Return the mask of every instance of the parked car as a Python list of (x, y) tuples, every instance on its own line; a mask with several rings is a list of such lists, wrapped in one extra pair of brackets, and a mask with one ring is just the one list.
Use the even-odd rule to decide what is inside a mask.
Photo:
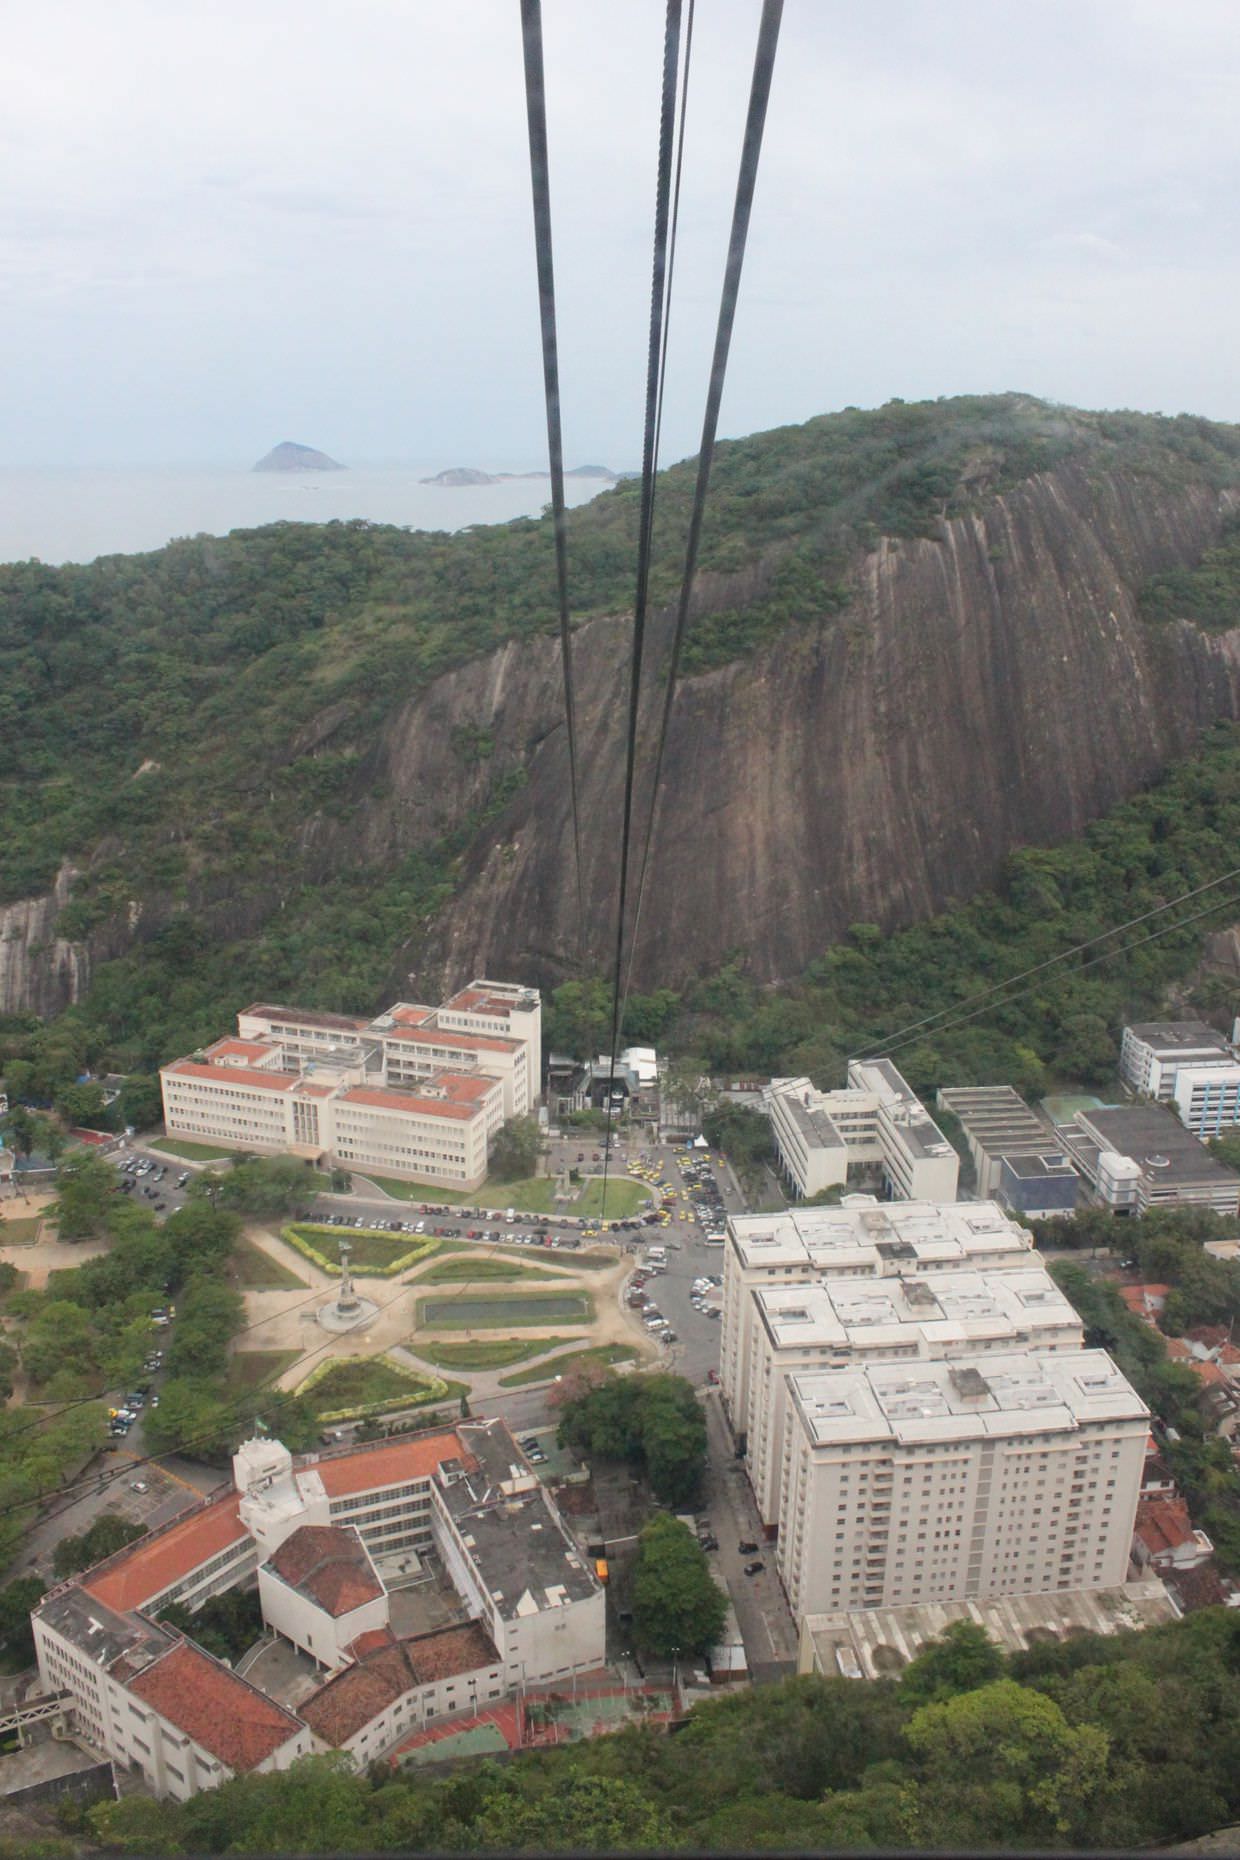
[(764, 1571), (765, 1565), (763, 1561), (757, 1560), (744, 1566), (744, 1574), (748, 1577), (752, 1577)]
[(757, 1542), (748, 1540), (743, 1540), (738, 1543), (738, 1554), (744, 1556), (757, 1554), (759, 1547)]

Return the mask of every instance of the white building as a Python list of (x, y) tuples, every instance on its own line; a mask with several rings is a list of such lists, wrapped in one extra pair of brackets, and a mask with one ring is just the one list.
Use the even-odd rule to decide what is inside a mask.
[(936, 1098), (937, 1107), (954, 1115), (960, 1122), (975, 1169), (977, 1194), (982, 1197), (995, 1197), (1000, 1187), (1003, 1155), (1036, 1155), (1056, 1148), (1054, 1134), (1010, 1085), (941, 1087)]
[(817, 1091), (808, 1078), (774, 1079), (763, 1094), (772, 1122), (772, 1133), (784, 1174), (798, 1196), (809, 1198), (846, 1181), (849, 1166), (869, 1163), (881, 1166), (886, 1193), (897, 1199), (952, 1201), (957, 1193), (958, 1156), (890, 1060), (849, 1061), (847, 1088), (830, 1092)]
[(238, 1034), (160, 1070), (168, 1134), (261, 1152), (289, 1152), (316, 1161), (471, 1190), (485, 1179), (490, 1142), (506, 1119), (529, 1114), (537, 1099), (541, 1058), (541, 1005), (536, 991), (490, 982), (476, 982), (438, 1009), (401, 1003), (372, 1020), (255, 1003), (238, 1015)]
[[(346, 1749), (362, 1764), (439, 1716), (470, 1711), (530, 1684), (555, 1683), (602, 1666), (605, 1655), (603, 1592), (503, 1423), (496, 1420), (295, 1462), (278, 1441), (251, 1441), (235, 1456), (235, 1493), (204, 1504), (47, 1595), (31, 1617), (41, 1680), (47, 1691), (69, 1693), (79, 1735), (115, 1761), (140, 1773), (153, 1793), (182, 1799), (239, 1773), (284, 1767), (317, 1749)], [(174, 1599), (190, 1607), (257, 1577), (266, 1626), (308, 1660), (309, 1681), (290, 1706), (261, 1690), (261, 1660), (242, 1679), (153, 1617)], [(387, 1574), (403, 1581), (427, 1554), (440, 1556), (473, 1619), (435, 1633), (398, 1638), (389, 1625)]]
[(825, 1279), (921, 1276), (929, 1272), (1000, 1271), (1015, 1267), (1041, 1266), (1029, 1231), (1008, 1218), (995, 1203), (878, 1202), (867, 1196), (852, 1196), (837, 1207), (799, 1208), (784, 1213), (729, 1217), (725, 1248), (720, 1373), (722, 1390), (734, 1428), (742, 1430), (748, 1409), (756, 1319), (751, 1293), (757, 1288)]
[(1168, 1106), (1144, 1103), (1125, 1106), (1084, 1109), (1058, 1132), (1062, 1145), (1101, 1203), (1119, 1213), (1144, 1213), (1154, 1206), (1202, 1205), (1222, 1215), (1235, 1215), (1240, 1209), (1240, 1174), (1216, 1161), (1198, 1138), (1185, 1128)]
[[(1216, 1072), (1227, 1075), (1234, 1085), (1240, 1078), (1240, 1066), (1235, 1048), (1220, 1031), (1201, 1021), (1174, 1022), (1165, 1021), (1133, 1024), (1124, 1028), (1121, 1041), (1120, 1075), (1134, 1093), (1169, 1104), (1176, 1100), (1176, 1085), (1181, 1072), (1187, 1069), (1197, 1074)], [(1184, 1121), (1199, 1134), (1214, 1134), (1219, 1125), (1202, 1131), (1186, 1117)]]
[(791, 1377), (780, 1509), (779, 1569), (794, 1615), (1052, 1591), (1116, 1587), (1125, 1580), (1148, 1432), (1148, 1411), (1108, 1356), (1099, 1350), (1057, 1354), (1020, 1353), (942, 1363), (871, 1365)]
[(748, 1406), (744, 1419), (749, 1477), (764, 1525), (773, 1530), (778, 1524), (789, 1376), (818, 1370), (889, 1361), (949, 1361), (1023, 1349), (1042, 1351), (1080, 1350), (1084, 1333), (1078, 1313), (1046, 1272), (1034, 1266), (1018, 1272), (935, 1272), (916, 1277), (867, 1279), (851, 1278), (754, 1288), (754, 1347)]

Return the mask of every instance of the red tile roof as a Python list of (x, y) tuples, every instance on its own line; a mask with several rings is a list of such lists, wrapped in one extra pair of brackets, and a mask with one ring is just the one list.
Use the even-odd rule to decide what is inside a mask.
[(486, 1051), (509, 1052), (520, 1050), (522, 1043), (516, 1039), (495, 1035), (477, 1035), (438, 1027), (433, 1023), (414, 1026), (400, 1026), (384, 1030), (384, 1037), (417, 1044), (440, 1045), (463, 1051)]
[[(468, 1121), (479, 1114), (480, 1107), (476, 1102), (460, 1101), (456, 1096), (441, 1098), (421, 1096), (408, 1092), (362, 1087), (350, 1087), (341, 1094), (341, 1101), (383, 1110), (432, 1116), (460, 1121)], [(478, 1080), (482, 1088), (480, 1096), (495, 1088), (495, 1080)]]
[(246, 1040), (233, 1036), (220, 1039), (204, 1050), (209, 1058), (214, 1060), (226, 1057), (237, 1058), (247, 1058), (259, 1060), (277, 1055), (279, 1051), (278, 1043)]
[(469, 1468), (474, 1464), (473, 1457), (465, 1453), (455, 1431), (382, 1444), (373, 1448), (317, 1461), (313, 1468), (319, 1475), (329, 1498), (357, 1495), (379, 1488), (432, 1477), (443, 1460), (458, 1459)]
[(403, 1003), (398, 1003), (390, 1011), (390, 1017), (403, 1026), (419, 1026), (433, 1017), (435, 1010), (427, 1006)]
[(489, 1669), (499, 1664), (499, 1656), (487, 1633), (473, 1622), (382, 1646), (326, 1682), (299, 1706), (300, 1715), (326, 1743), (339, 1748), (406, 1693), (456, 1675)]
[(267, 1567), (335, 1619), (383, 1596), (385, 1591), (376, 1576), (356, 1530), (346, 1526), (304, 1526), (293, 1531), (268, 1559)]
[(238, 1084), (276, 1092), (286, 1092), (298, 1082), (299, 1074), (274, 1071), (261, 1071), (246, 1067), (201, 1063), (186, 1059), (179, 1059), (164, 1069), (168, 1073), (210, 1080), (219, 1084), (234, 1087)]
[(180, 1641), (161, 1659), (129, 1680), (128, 1689), (205, 1750), (236, 1772), (245, 1773), (260, 1765), (300, 1730), (299, 1720), (190, 1643)]
[(1139, 1537), (1152, 1557), (1172, 1551), (1193, 1540), (1194, 1533), (1186, 1502), (1181, 1498), (1154, 1497), (1139, 1499), (1134, 1534)]
[(188, 1513), (164, 1530), (139, 1541), (84, 1577), (82, 1586), (104, 1604), (121, 1612), (140, 1607), (213, 1557), (249, 1537), (238, 1516), (239, 1498), (234, 1493)]

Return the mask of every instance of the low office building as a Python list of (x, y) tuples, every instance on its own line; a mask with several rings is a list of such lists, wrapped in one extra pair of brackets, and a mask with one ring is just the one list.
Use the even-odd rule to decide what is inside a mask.
[(777, 1554), (781, 1577), (794, 1615), (1120, 1586), (1125, 1580), (1148, 1435), (1149, 1411), (1104, 1351), (1086, 1350), (1053, 1354), (1025, 1352), (944, 1363), (873, 1365), (791, 1377), (780, 1511), (782, 1525)]
[(506, 1119), (528, 1113), (537, 1099), (541, 1046), (539, 997), (535, 991), (479, 981), (438, 1009), (400, 1003), (373, 1020), (256, 1003), (238, 1015), (238, 1033), (160, 1070), (166, 1128), (170, 1134), (260, 1152), (289, 1152), (330, 1165), (392, 1175), (468, 1190), (485, 1180), (490, 1143)]
[(1167, 1107), (1149, 1104), (1124, 1107), (1107, 1107), (1080, 1111), (1073, 1123), (1061, 1127), (1058, 1134), (1065, 1149), (1101, 1203), (1118, 1213), (1144, 1213), (1154, 1206), (1201, 1205), (1228, 1216), (1240, 1212), (1240, 1175), (1219, 1163)]
[(878, 1202), (869, 1196), (851, 1196), (838, 1207), (798, 1208), (783, 1213), (729, 1217), (725, 1244), (720, 1376), (724, 1398), (734, 1428), (742, 1432), (748, 1409), (755, 1315), (750, 1294), (757, 1288), (827, 1279), (921, 1276), (928, 1272), (989, 1271), (1040, 1265), (1030, 1232), (1009, 1219), (995, 1203)]
[(1121, 1045), (1120, 1074), (1133, 1092), (1171, 1106), (1187, 1128), (1200, 1137), (1211, 1137), (1240, 1124), (1240, 1061), (1235, 1046), (1220, 1031), (1200, 1021), (1137, 1023), (1124, 1028)]
[(846, 1181), (850, 1166), (875, 1165), (881, 1168), (885, 1193), (895, 1199), (951, 1201), (957, 1193), (958, 1157), (895, 1066), (887, 1059), (849, 1061), (846, 1089), (829, 1092), (818, 1091), (807, 1078), (773, 1079), (763, 1094), (777, 1152), (786, 1181), (799, 1197), (809, 1198)]
[[(605, 1645), (603, 1591), (502, 1422), (475, 1422), (454, 1430), (294, 1461), (278, 1441), (251, 1441), (234, 1458), (234, 1493), (204, 1504), (47, 1595), (31, 1617), (41, 1681), (49, 1691), (69, 1693), (78, 1733), (107, 1756), (139, 1773), (152, 1793), (183, 1799), (236, 1774), (284, 1767), (323, 1748), (345, 1749), (363, 1764), (437, 1717), (474, 1710), (533, 1683), (559, 1682), (602, 1665)], [(153, 1617), (174, 1600), (194, 1610), (207, 1597), (256, 1580), (267, 1631), (295, 1650), (307, 1673), (279, 1697), (264, 1691), (262, 1657), (241, 1678)], [(428, 1556), (441, 1560), (472, 1619), (428, 1634), (398, 1636), (391, 1626), (389, 1585), (414, 1579)]]
[(1002, 1156), (1036, 1154), (1058, 1147), (1052, 1132), (1010, 1085), (939, 1088), (936, 1106), (959, 1119), (976, 1173), (976, 1192), (983, 1197), (998, 1195), (1002, 1172)]
[(844, 1279), (756, 1288), (751, 1294), (754, 1308), (754, 1358), (745, 1423), (748, 1471), (760, 1515), (769, 1532), (778, 1526), (789, 1375), (861, 1364), (896, 1361), (946, 1361), (1024, 1348), (1041, 1351), (1078, 1350), (1084, 1343), (1079, 1314), (1043, 1269), (1016, 1272), (944, 1272), (904, 1278)]
[(1000, 1154), (997, 1158), (999, 1173), (996, 1196), (1001, 1206), (1017, 1219), (1048, 1219), (1069, 1217), (1076, 1210), (1080, 1181), (1078, 1173), (1063, 1151), (1045, 1151), (1033, 1154)]

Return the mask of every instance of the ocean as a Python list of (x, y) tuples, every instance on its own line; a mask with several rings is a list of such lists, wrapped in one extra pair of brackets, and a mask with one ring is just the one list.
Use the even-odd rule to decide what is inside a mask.
[[(100, 555), (155, 550), (174, 538), (253, 527), (281, 520), (312, 522), (359, 518), (419, 529), (452, 530), (540, 514), (551, 495), (546, 477), (518, 478), (487, 486), (445, 487), (419, 482), (443, 467), (424, 465), (355, 468), (327, 473), (256, 473), (243, 468), (72, 468), (33, 470), (0, 467), (0, 562), (37, 558), (48, 564), (89, 561)], [(585, 502), (606, 486), (604, 480), (568, 478), (565, 494), (570, 505)]]

